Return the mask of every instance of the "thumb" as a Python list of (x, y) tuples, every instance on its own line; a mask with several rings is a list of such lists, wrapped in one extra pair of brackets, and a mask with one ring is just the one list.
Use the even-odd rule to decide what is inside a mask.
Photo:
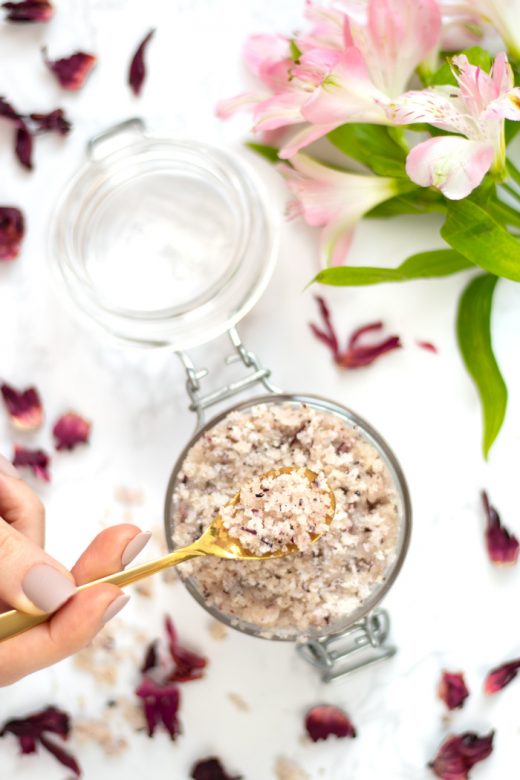
[(30, 614), (38, 614), (42, 612), (54, 612), (68, 600), (76, 591), (76, 586), (71, 573), (36, 544), (0, 518), (0, 599), (14, 608)]

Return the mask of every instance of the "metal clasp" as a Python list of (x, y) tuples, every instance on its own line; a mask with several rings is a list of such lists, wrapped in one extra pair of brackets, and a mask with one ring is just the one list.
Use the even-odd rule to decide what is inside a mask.
[(204, 412), (209, 407), (236, 395), (260, 383), (269, 393), (277, 393), (282, 392), (270, 382), (271, 371), (262, 365), (256, 355), (245, 347), (235, 326), (227, 332), (235, 352), (225, 358), (225, 364), (229, 365), (240, 362), (249, 370), (245, 376), (203, 395), (201, 382), (209, 373), (208, 369), (203, 368), (197, 369), (188, 353), (181, 351), (176, 353), (179, 357), (186, 371), (186, 388), (191, 401), (189, 408), (197, 414), (197, 428), (204, 424)]
[(297, 650), (304, 659), (321, 672), (321, 678), (323, 682), (330, 682), (347, 676), (361, 669), (394, 656), (397, 651), (396, 647), (386, 643), (390, 629), (390, 619), (387, 611), (383, 609), (376, 609), (361, 621), (355, 624), (351, 628), (339, 635), (311, 640), (297, 645)]

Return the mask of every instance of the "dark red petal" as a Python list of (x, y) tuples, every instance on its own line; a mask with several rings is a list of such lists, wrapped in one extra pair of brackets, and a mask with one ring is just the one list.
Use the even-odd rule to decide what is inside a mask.
[(418, 346), (426, 350), (434, 353), (438, 353), (438, 348), (432, 343), (427, 341), (417, 340), (416, 342)]
[(486, 736), (480, 738), (476, 733), (467, 732), (462, 734), (448, 737), (442, 744), (434, 760), (428, 765), (437, 777), (443, 780), (467, 780), (472, 767), (489, 756), (493, 749), (493, 732)]
[(485, 692), (488, 694), (493, 694), (501, 690), (509, 684), (517, 675), (520, 668), (520, 659), (517, 659), (503, 664), (491, 670), (486, 677), (484, 685)]
[(29, 431), (35, 430), (42, 424), (43, 418), (43, 409), (39, 394), (35, 387), (31, 387), (25, 390), (19, 391), (5, 383), (0, 386), (0, 391), (11, 420), (13, 426), (20, 430)]
[(180, 728), (177, 716), (180, 703), (180, 693), (178, 687), (172, 684), (160, 685), (148, 677), (144, 677), (135, 694), (143, 700), (144, 710), (147, 723), (149, 736), (152, 737), (160, 720), (161, 720), (173, 740), (179, 734)]
[(346, 352), (340, 354), (337, 360), (337, 364), (344, 368), (355, 368), (364, 367), (370, 365), (380, 356), (388, 352), (402, 347), (399, 336), (389, 336), (386, 340), (370, 346), (349, 348)]
[(140, 671), (144, 674), (151, 669), (155, 668), (158, 664), (157, 649), (157, 642), (153, 641), (148, 647), (145, 653), (145, 656)]
[(518, 558), (520, 545), (516, 537), (512, 534), (501, 524), (500, 517), (495, 509), (490, 503), (486, 492), (482, 491), (482, 499), (487, 519), (487, 525), (485, 535), (487, 549), (489, 558), (493, 563), (501, 565), (512, 565), (516, 563)]
[(324, 299), (319, 296), (314, 296), (319, 308), (320, 317), (322, 319), (324, 330), (311, 323), (310, 326), (311, 330), (315, 336), (329, 347), (335, 360), (339, 354), (339, 342), (333, 325), (329, 308)]
[(7, 102), (4, 98), (0, 97), (0, 117), (4, 118), (14, 123), (18, 126), (23, 123), (23, 117), (14, 109), (12, 105)]
[(7, 261), (16, 259), (18, 257), (25, 230), (24, 219), (22, 212), (17, 207), (0, 207), (0, 261)]
[(144, 57), (147, 46), (154, 34), (155, 30), (153, 28), (145, 37), (139, 46), (131, 61), (128, 79), (130, 87), (136, 96), (140, 94), (146, 74), (146, 70), (144, 61)]
[(88, 443), (92, 426), (90, 422), (73, 412), (69, 412), (61, 416), (53, 427), (53, 434), (55, 441), (55, 446), (57, 450), (72, 450), (79, 444)]
[(96, 65), (97, 59), (95, 55), (83, 52), (77, 52), (67, 57), (55, 60), (51, 60), (47, 58), (46, 48), (43, 51), (45, 63), (54, 74), (63, 88), (74, 91), (80, 89), (83, 85), (87, 77)]
[(463, 706), (465, 700), (470, 694), (465, 682), (463, 673), (452, 673), (443, 671), (438, 690), (438, 696), (446, 705), (449, 710), (460, 708)]
[(49, 739), (43, 734), (40, 737), (40, 741), (43, 747), (49, 752), (63, 765), (70, 769), (79, 777), (81, 774), (81, 770), (76, 758), (55, 742)]
[(22, 0), (19, 2), (6, 2), (1, 5), (7, 12), (6, 21), (31, 23), (34, 22), (47, 22), (52, 18), (54, 11), (52, 3), (47, 0)]
[(55, 110), (46, 114), (36, 113), (30, 114), (30, 119), (37, 124), (37, 133), (52, 132), (56, 132), (61, 135), (65, 135), (69, 133), (72, 127), (72, 125), (65, 115), (63, 109), (55, 109)]
[(210, 757), (196, 763), (191, 770), (190, 777), (194, 780), (242, 780), (242, 776), (232, 776), (228, 774), (218, 758)]
[(32, 136), (25, 122), (23, 125), (18, 127), (16, 131), (15, 142), (15, 153), (21, 165), (27, 169), (32, 171), (32, 157), (33, 143)]
[(183, 647), (178, 643), (176, 631), (173, 622), (168, 615), (165, 619), (165, 626), (169, 641), (169, 650), (172, 658), (175, 664), (175, 670), (169, 677), (170, 682), (186, 682), (198, 679), (204, 675), (202, 671), (207, 665), (207, 659), (192, 652)]
[(383, 321), (375, 321), (377, 322), (369, 323), (356, 329), (351, 335), (348, 342), (348, 350), (352, 349), (356, 347), (359, 340), (362, 336), (369, 332), (378, 331), (383, 328)]
[(13, 463), (14, 467), (26, 467), (31, 468), (36, 476), (46, 481), (50, 481), (49, 467), (50, 461), (50, 457), (41, 449), (32, 450), (19, 446), (15, 446), (15, 453)]
[(22, 735), (18, 737), (20, 749), (21, 754), (29, 754), (33, 753), (37, 751), (37, 743), (35, 738), (31, 736), (27, 735)]
[(320, 740), (324, 740), (331, 736), (335, 736), (340, 738), (349, 737), (356, 737), (356, 731), (352, 723), (344, 711), (332, 705), (321, 705), (313, 708), (307, 713), (305, 720), (305, 727), (310, 738), (315, 742)]

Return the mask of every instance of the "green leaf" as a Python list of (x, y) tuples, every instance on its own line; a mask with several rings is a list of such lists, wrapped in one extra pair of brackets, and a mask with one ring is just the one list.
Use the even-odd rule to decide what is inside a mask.
[(270, 162), (275, 163), (280, 161), (278, 155), (279, 149), (273, 146), (268, 145), (259, 143), (251, 142), (246, 142), (246, 146), (250, 149), (266, 159)]
[(406, 177), (405, 164), (406, 150), (390, 136), (385, 126), (357, 123), (343, 125), (330, 132), (327, 137), (340, 151), (368, 167), (377, 175), (396, 177)]
[(505, 228), (492, 218), (484, 208), (468, 199), (449, 202), (447, 218), (441, 230), (441, 235), (451, 247), (463, 255), (474, 264), (478, 265), (496, 276), (501, 276), (516, 281), (520, 281), (520, 242), (509, 233)]
[(476, 385), (481, 400), (483, 419), (483, 437), (482, 444), (484, 456), (487, 460), (488, 453), (500, 430), (505, 416), (507, 403), (507, 388), (493, 353), (490, 328), (491, 312), (493, 295), (498, 278), (489, 274), (484, 274), (472, 279), (464, 291), (459, 302), (457, 321), (457, 334), (459, 347), (467, 369)]
[(520, 131), (520, 122), (506, 119), (505, 122), (505, 141), (507, 147)]
[(323, 284), (335, 286), (355, 286), (370, 285), (388, 282), (399, 282), (425, 278), (444, 277), (475, 266), (464, 257), (451, 249), (440, 249), (419, 253), (411, 256), (396, 268), (366, 267), (344, 266), (324, 269), (318, 273), (314, 280)]
[[(460, 53), (466, 55), (471, 64), (479, 67), (484, 71), (489, 72), (492, 62), (491, 54), (479, 46), (474, 46), (464, 50)], [(457, 85), (457, 81), (451, 69), (450, 63), (451, 57), (428, 79), (428, 85), (442, 85), (446, 84)]]
[(438, 192), (433, 189), (414, 187), (410, 193), (398, 195), (378, 205), (366, 214), (364, 218), (386, 218), (402, 214), (421, 214), (435, 212), (446, 212), (446, 203), (444, 197)]
[(295, 62), (298, 62), (302, 54), (294, 39), (291, 39), (289, 43), (290, 55), (291, 59)]

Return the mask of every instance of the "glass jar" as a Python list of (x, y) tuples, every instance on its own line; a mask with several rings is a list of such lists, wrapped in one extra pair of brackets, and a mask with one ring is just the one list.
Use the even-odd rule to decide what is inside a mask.
[[(356, 610), (322, 631), (280, 633), (271, 638), (293, 642), (304, 658), (319, 669), (326, 682), (396, 653), (389, 641), (389, 617), (379, 604), (397, 577), (406, 555), (411, 531), (411, 506), (404, 476), (392, 451), (375, 430), (353, 412), (331, 400), (300, 394), (284, 394), (270, 382), (270, 371), (244, 345), (235, 326), (257, 301), (269, 281), (277, 253), (277, 230), (260, 183), (238, 156), (206, 145), (148, 134), (141, 120), (131, 119), (98, 135), (88, 145), (88, 160), (72, 179), (58, 203), (50, 234), (50, 258), (61, 296), (82, 319), (98, 331), (128, 345), (167, 348), (177, 354), (185, 368), (190, 410), (197, 414), (196, 430), (173, 469), (166, 495), (165, 528), (168, 547), (173, 550), (172, 496), (184, 457), (196, 440), (233, 410), (243, 410), (262, 402), (304, 404), (337, 416), (360, 431), (379, 453), (393, 480), (398, 498), (399, 532), (395, 557), (384, 580)], [(225, 358), (225, 364), (238, 363), (242, 372), (239, 377), (207, 391), (203, 386), (208, 370), (198, 368), (186, 350), (206, 343), (227, 332), (233, 352)], [(262, 629), (241, 619), (237, 621), (207, 604), (190, 576), (182, 578), (190, 594), (217, 619), (243, 632), (260, 638)], [(233, 398), (232, 404), (206, 422), (206, 409), (220, 405)], [(246, 393), (253, 396), (237, 402), (235, 398)]]

